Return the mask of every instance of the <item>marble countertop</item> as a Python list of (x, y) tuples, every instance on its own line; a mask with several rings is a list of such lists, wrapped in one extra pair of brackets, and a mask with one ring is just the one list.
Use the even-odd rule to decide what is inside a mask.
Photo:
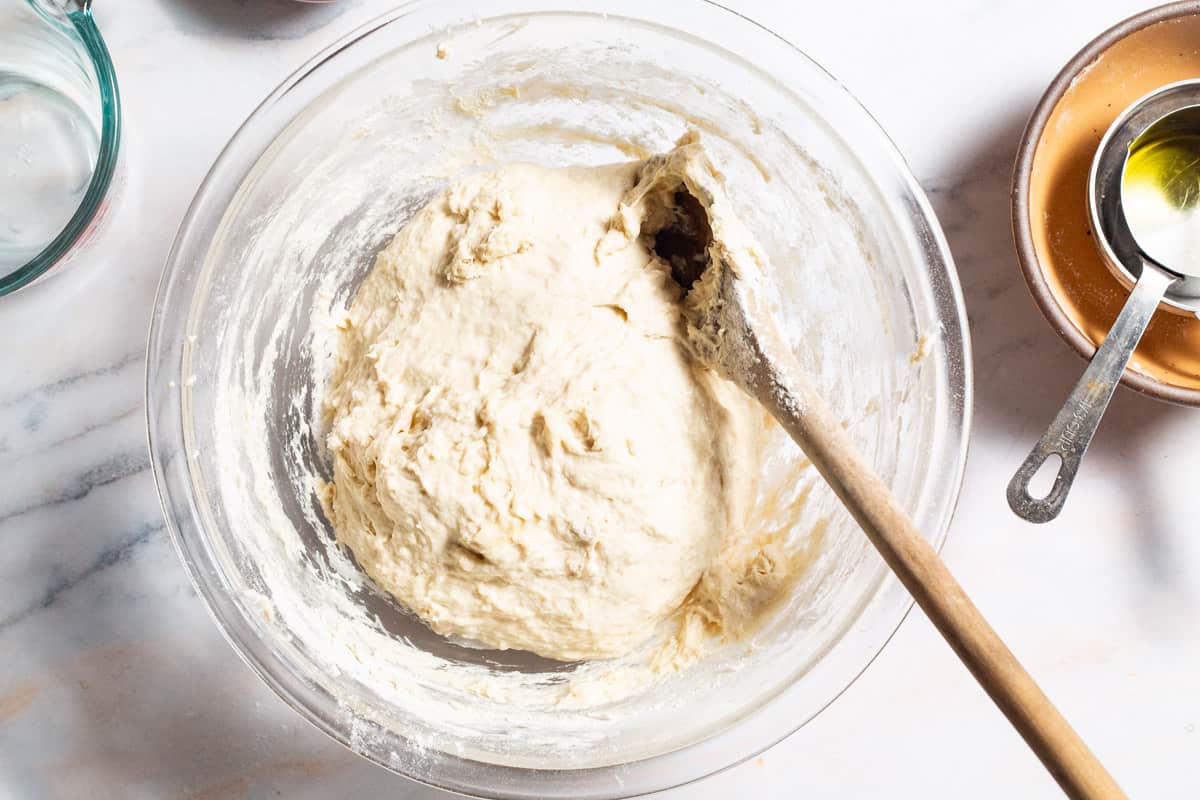
[[(346, 0), (315, 7), (270, 0), (140, 0), (136, 3), (98, 2), (96, 14), (116, 60), (127, 118), (128, 185), (110, 237), (73, 270), (0, 304), (0, 643), (0, 796), (41, 798), (444, 797), (362, 761), (300, 720), (245, 667), (214, 626), (170, 544), (148, 467), (143, 402), (144, 343), (155, 285), (177, 226), (203, 174), (238, 124), (271, 89), (318, 48), (390, 6), (390, 0)], [(977, 603), (1133, 797), (1200, 797), (1200, 542), (1190, 496), (1200, 472), (1200, 415), (1119, 390), (1062, 518), (1042, 528), (1020, 522), (1005, 506), (1004, 485), (1083, 367), (1038, 315), (1018, 275), (1009, 234), (1008, 185), (1018, 136), (1040, 92), (1065, 61), (1098, 31), (1144, 6), (1130, 0), (798, 4), (728, 0), (736, 8), (796, 43), (840, 78), (890, 132), (930, 195), (954, 249), (972, 323), (978, 396), (971, 459), (945, 556)], [(1027, 798), (1060, 796), (1049, 777), (920, 614), (914, 613), (863, 677), (815, 721), (756, 760), (665, 796)]]

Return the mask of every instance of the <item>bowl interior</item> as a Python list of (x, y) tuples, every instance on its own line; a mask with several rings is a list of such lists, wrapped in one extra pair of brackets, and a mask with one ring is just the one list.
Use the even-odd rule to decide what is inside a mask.
[[(317, 501), (317, 482), (329, 474), (320, 412), (334, 325), (380, 248), (433, 193), (465, 172), (516, 159), (553, 165), (609, 163), (665, 149), (688, 129), (697, 129), (725, 175), (731, 201), (772, 259), (772, 302), (793, 348), (845, 419), (855, 439), (931, 539), (940, 544), (957, 493), (965, 441), (964, 320), (945, 248), (914, 185), (872, 120), (827, 75), (781, 40), (720, 8), (698, 4), (686, 21), (628, 3), (579, 4), (574, 12), (535, 10), (480, 19), (455, 17), (456, 4), (417, 3), (357, 34), (297, 74), (250, 119), (215, 167), (181, 231), (156, 310), (149, 389), (156, 466), (181, 550), (218, 619), (253, 666), (304, 715), (364, 755), (413, 777), (458, 790), (517, 796), (527, 789), (624, 793), (656, 789), (727, 766), (776, 741), (815, 714), (847, 686), (892, 633), (910, 602), (829, 492), (782, 434), (775, 434), (760, 473), (758, 525), (787, 530), (790, 543), (810, 562), (799, 583), (754, 636), (727, 644), (677, 675), (654, 676), (641, 652), (613, 662), (562, 664), (519, 653), (489, 651), (437, 636), (371, 586), (336, 542)], [(691, 748), (691, 767), (669, 773), (641, 769)]]

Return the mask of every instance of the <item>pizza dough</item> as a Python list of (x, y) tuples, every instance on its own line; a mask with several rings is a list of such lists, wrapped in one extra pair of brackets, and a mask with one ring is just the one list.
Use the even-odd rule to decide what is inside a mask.
[[(327, 400), (334, 473), (325, 501), (338, 536), (372, 578), (439, 633), (465, 637), (489, 647), (522, 649), (561, 660), (616, 657), (635, 649), (681, 606), (731, 539), (741, 534), (752, 500), (764, 415), (749, 398), (689, 357), (679, 288), (640, 222), (667, 215), (663, 192), (634, 192), (643, 162), (600, 167), (553, 169), (518, 163), (465, 178), (442, 193), (411, 219), (378, 257), (340, 327), (338, 360)], [(695, 166), (691, 155), (667, 162)]]

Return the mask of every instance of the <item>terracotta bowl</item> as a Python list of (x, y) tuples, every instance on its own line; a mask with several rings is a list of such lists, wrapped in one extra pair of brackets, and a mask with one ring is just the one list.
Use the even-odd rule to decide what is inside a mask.
[[(1059, 335), (1082, 356), (1090, 359), (1130, 293), (1107, 268), (1097, 246), (1087, 213), (1087, 180), (1092, 159), (1107, 128), (1126, 107), (1143, 95), (1167, 83), (1200, 76), (1200, 2), (1176, 2), (1141, 13), (1110, 28), (1084, 47), (1060, 72), (1043, 95), (1026, 128), (1016, 164), (1013, 189), (1013, 229), (1020, 266), (1037, 305)], [(1161, 305), (1121, 379), (1125, 385), (1156, 398), (1185, 405), (1200, 405), (1200, 319)]]

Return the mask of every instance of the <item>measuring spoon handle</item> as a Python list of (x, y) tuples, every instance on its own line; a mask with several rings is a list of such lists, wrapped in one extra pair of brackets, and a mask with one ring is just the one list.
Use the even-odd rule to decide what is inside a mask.
[[(1125, 305), (1083, 374), (1043, 436), (1017, 471), (1008, 486), (1007, 499), (1012, 510), (1027, 521), (1041, 523), (1054, 519), (1061, 511), (1080, 464), (1128, 362), (1166, 291), (1177, 278), (1149, 263), (1144, 263), (1142, 271)], [(1048, 458), (1058, 455), (1061, 460), (1051, 491), (1043, 498), (1034, 498), (1029, 491), (1029, 483)]]

